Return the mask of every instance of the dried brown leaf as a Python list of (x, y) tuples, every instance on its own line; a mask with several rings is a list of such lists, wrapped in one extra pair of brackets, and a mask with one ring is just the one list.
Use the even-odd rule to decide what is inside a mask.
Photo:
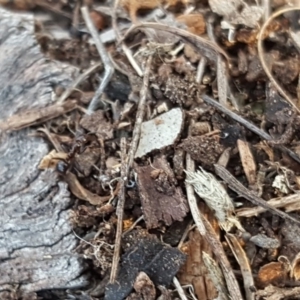
[(134, 22), (135, 24), (136, 20), (136, 16), (138, 11), (141, 10), (146, 10), (153, 9), (159, 6), (161, 2), (160, 0), (142, 0), (144, 1), (136, 0), (121, 0), (120, 3), (128, 12), (133, 23)]
[(65, 177), (64, 178), (68, 184), (69, 187), (72, 193), (78, 198), (82, 200), (88, 201), (90, 204), (95, 205), (100, 205), (109, 200), (118, 193), (120, 185), (118, 183), (115, 189), (112, 194), (113, 195), (105, 196), (100, 196), (90, 192), (81, 185), (77, 178), (73, 173), (69, 172), (65, 175)]
[(206, 25), (205, 20), (202, 14), (198, 13), (196, 14), (184, 14), (177, 17), (177, 21), (181, 22), (185, 24), (186, 24), (188, 31), (196, 35), (200, 35), (199, 36), (205, 33), (206, 29)]
[(267, 264), (260, 268), (260, 269), (257, 276), (257, 281), (260, 287), (265, 287), (269, 285), (269, 284), (276, 285), (284, 285), (286, 279), (288, 274), (288, 270), (287, 270), (285, 265), (281, 262), (272, 262)]

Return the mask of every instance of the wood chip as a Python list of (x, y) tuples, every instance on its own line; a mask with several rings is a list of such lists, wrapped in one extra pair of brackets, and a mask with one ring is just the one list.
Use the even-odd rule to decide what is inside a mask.
[(167, 225), (171, 225), (176, 220), (181, 222), (188, 212), (188, 206), (187, 201), (183, 195), (181, 188), (176, 186), (177, 182), (173, 173), (165, 157), (161, 156), (162, 157), (156, 157), (153, 163), (153, 166), (141, 166), (135, 165), (135, 170), (138, 176), (138, 186), (142, 204), (142, 208), (144, 213), (146, 225), (148, 229), (158, 227), (161, 220)]

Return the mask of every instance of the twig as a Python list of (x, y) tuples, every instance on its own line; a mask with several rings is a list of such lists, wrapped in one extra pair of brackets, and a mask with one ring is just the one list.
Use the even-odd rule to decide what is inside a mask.
[[(226, 73), (226, 65), (223, 59), (222, 55), (218, 54), (217, 59), (216, 67), (217, 69), (217, 78), (218, 98), (220, 104), (226, 107), (228, 106), (227, 103), (228, 85)], [(217, 44), (213, 29), (213, 23), (209, 21), (208, 23), (207, 21), (207, 30), (208, 36), (212, 42), (216, 43)]]
[(253, 192), (249, 190), (243, 185), (227, 170), (222, 166), (221, 166), (217, 164), (214, 165), (216, 174), (225, 181), (231, 189), (237, 193), (238, 195), (243, 197), (256, 205), (262, 206), (263, 207), (271, 211), (277, 215), (284, 219), (288, 219), (300, 225), (300, 221), (277, 209), (271, 206), (265, 201), (261, 198), (259, 197)]
[(121, 39), (121, 37), (119, 29), (117, 23), (117, 19), (116, 12), (119, 5), (120, 0), (115, 0), (112, 14), (112, 27), (114, 30), (116, 37), (117, 41), (119, 42)]
[(126, 46), (122, 38), (117, 24), (117, 20), (116, 11), (119, 5), (120, 0), (115, 0), (112, 15), (112, 26), (115, 32), (116, 37), (118, 42), (121, 42), (121, 45), (122, 49), (131, 65), (140, 77), (144, 76), (143, 75), (143, 71), (142, 70), (135, 60), (130, 49)]
[(59, 98), (57, 101), (59, 104), (65, 101), (66, 98), (71, 94), (74, 89), (76, 89), (79, 84), (89, 76), (87, 75), (89, 75), (98, 69), (102, 64), (102, 62), (99, 62), (92, 66), (79, 76), (72, 84), (69, 88), (67, 88)]
[(128, 159), (127, 170), (126, 175), (128, 176), (130, 168), (132, 167), (133, 162), (135, 153), (137, 149), (139, 140), (140, 138), (141, 131), (141, 127), (144, 117), (146, 104), (147, 92), (148, 94), (149, 79), (150, 69), (152, 61), (152, 56), (149, 56), (146, 63), (145, 71), (143, 81), (143, 87), (140, 93), (140, 99), (137, 110), (136, 119), (135, 125), (133, 130), (131, 146), (128, 155)]
[(123, 236), (132, 231), (140, 221), (144, 220), (144, 215), (141, 215), (127, 230), (123, 232)]
[(235, 235), (227, 233), (226, 233), (225, 237), (231, 249), (231, 250), (240, 266), (241, 271), (243, 278), (244, 289), (245, 291), (246, 296), (246, 300), (254, 300), (255, 298), (255, 294), (253, 290), (253, 288), (255, 285), (253, 278), (252, 272), (249, 261), (245, 252), (243, 248), (240, 244), (238, 240)]
[(268, 19), (271, 13), (271, 7), (270, 0), (262, 0), (262, 6), (264, 13), (264, 21), (266, 22)]
[(260, 59), (261, 63), (262, 66), (265, 72), (269, 79), (282, 96), (291, 104), (298, 113), (300, 113), (300, 110), (295, 103), (279, 84), (273, 76), (265, 61), (264, 56), (263, 45), (262, 47), (263, 36), (265, 32), (271, 21), (280, 15), (287, 12), (298, 10), (300, 10), (300, 8), (298, 7), (289, 7), (291, 8), (287, 8), (281, 9), (270, 16), (263, 25), (258, 35), (258, 40), (257, 44), (258, 50), (258, 55)]
[(201, 57), (201, 58), (198, 65), (197, 70), (196, 78), (196, 82), (200, 84), (202, 81), (204, 73), (207, 63), (207, 59), (205, 57)]
[(207, 231), (206, 238), (212, 249), (214, 254), (217, 258), (222, 268), (223, 274), (224, 274), (227, 285), (228, 290), (230, 295), (230, 299), (234, 300), (235, 299), (243, 299), (240, 291), (239, 286), (231, 266), (225, 253), (223, 247), (211, 225), (205, 217), (203, 217), (203, 222), (205, 226)]
[[(261, 137), (262, 138), (269, 141), (273, 139), (272, 138), (269, 134), (264, 131), (260, 129), (252, 123), (248, 121), (241, 116), (238, 115), (227, 108), (221, 105), (221, 104), (205, 94), (200, 97), (206, 102), (216, 108), (230, 117), (234, 120), (240, 123), (251, 131), (255, 133)], [(290, 155), (293, 159), (299, 163), (300, 163), (300, 158), (296, 153), (282, 145), (276, 145), (277, 148), (286, 153)]]
[[(284, 207), (286, 212), (289, 212), (300, 209), (300, 195), (298, 194), (293, 194), (285, 197), (275, 198), (271, 199), (267, 201), (268, 204), (273, 207), (278, 208)], [(261, 213), (265, 212), (268, 209), (258, 206), (255, 207), (243, 208), (235, 210), (238, 217), (249, 217), (256, 216)]]
[[(219, 261), (223, 270), (223, 273), (226, 274), (225, 278), (230, 295), (232, 300), (239, 300), (243, 298), (240, 292), (239, 287), (229, 262), (224, 252), (222, 245), (218, 239), (213, 229), (210, 224), (203, 215), (201, 215), (198, 209), (197, 202), (192, 185), (186, 182), (186, 188), (187, 196), (189, 204), (193, 219), (201, 235), (205, 237), (211, 248), (214, 254), (215, 254)], [(186, 170), (189, 172), (195, 172), (195, 164), (188, 153), (186, 156)]]
[(206, 267), (208, 275), (208, 276), (211, 280), (215, 288), (218, 292), (219, 296), (218, 298), (224, 300), (230, 300), (229, 297), (229, 293), (226, 284), (225, 277), (220, 267), (216, 262), (209, 254), (204, 251), (202, 251), (202, 258), (203, 262)]
[(116, 279), (118, 268), (119, 261), (120, 257), (121, 242), (123, 225), (123, 220), (125, 200), (125, 195), (127, 179), (126, 172), (126, 139), (122, 137), (120, 145), (121, 151), (121, 163), (122, 161), (121, 170), (121, 185), (119, 193), (117, 211), (116, 209), (116, 214), (118, 218), (117, 223), (114, 252), (110, 276), (110, 283), (113, 283)]
[(99, 87), (96, 91), (94, 96), (89, 105), (88, 110), (88, 114), (91, 114), (96, 108), (98, 104), (100, 96), (101, 96), (104, 90), (107, 86), (114, 72), (114, 69), (111, 62), (108, 54), (101, 40), (93, 22), (90, 17), (88, 9), (85, 5), (84, 7), (81, 8), (82, 15), (85, 22), (90, 33), (94, 40), (97, 49), (101, 58), (102, 62), (104, 66), (104, 75), (102, 79), (101, 83)]
[(176, 277), (173, 278), (173, 283), (176, 289), (181, 300), (188, 300), (188, 299), (185, 294), (183, 289), (180, 284), (180, 283)]

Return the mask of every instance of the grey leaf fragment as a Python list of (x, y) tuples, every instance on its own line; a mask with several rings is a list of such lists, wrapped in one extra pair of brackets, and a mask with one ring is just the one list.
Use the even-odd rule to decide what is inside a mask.
[(141, 136), (138, 148), (135, 155), (135, 158), (139, 158), (155, 150), (159, 150), (171, 145), (176, 141), (180, 134), (182, 129), (184, 118), (184, 114), (180, 108), (175, 108), (149, 121), (143, 122), (141, 128)]

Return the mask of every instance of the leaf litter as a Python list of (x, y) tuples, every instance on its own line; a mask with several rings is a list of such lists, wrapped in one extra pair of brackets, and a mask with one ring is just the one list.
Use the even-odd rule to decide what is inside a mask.
[[(84, 290), (90, 299), (174, 299), (192, 297), (196, 299), (282, 299), (296, 295), (299, 276), (299, 261), (300, 245), (296, 233), (298, 229), (300, 156), (299, 145), (299, 46), (297, 42), (297, 22), (299, 7), (290, 5), (288, 1), (206, 1), (134, 1), (59, 1), (50, 5), (47, 0), (24, 2), (0, 1), (1, 5), (17, 10), (23, 9), (35, 14), (38, 26), (36, 34), (42, 50), (49, 59), (67, 62), (78, 68), (80, 74), (68, 89), (54, 88), (54, 102), (43, 108), (20, 112), (0, 122), (1, 135), (31, 126), (51, 144), (52, 148), (40, 163), (39, 169), (53, 169), (68, 186), (75, 199), (72, 217), (75, 233), (79, 240), (77, 251), (90, 261), (90, 273), (95, 279)], [(177, 243), (170, 245), (164, 243), (170, 230)], [(38, 7), (51, 17), (45, 22)], [(46, 300), (44, 291), (37, 291), (39, 297)], [(64, 297), (72, 296), (73, 291), (64, 291)]]

